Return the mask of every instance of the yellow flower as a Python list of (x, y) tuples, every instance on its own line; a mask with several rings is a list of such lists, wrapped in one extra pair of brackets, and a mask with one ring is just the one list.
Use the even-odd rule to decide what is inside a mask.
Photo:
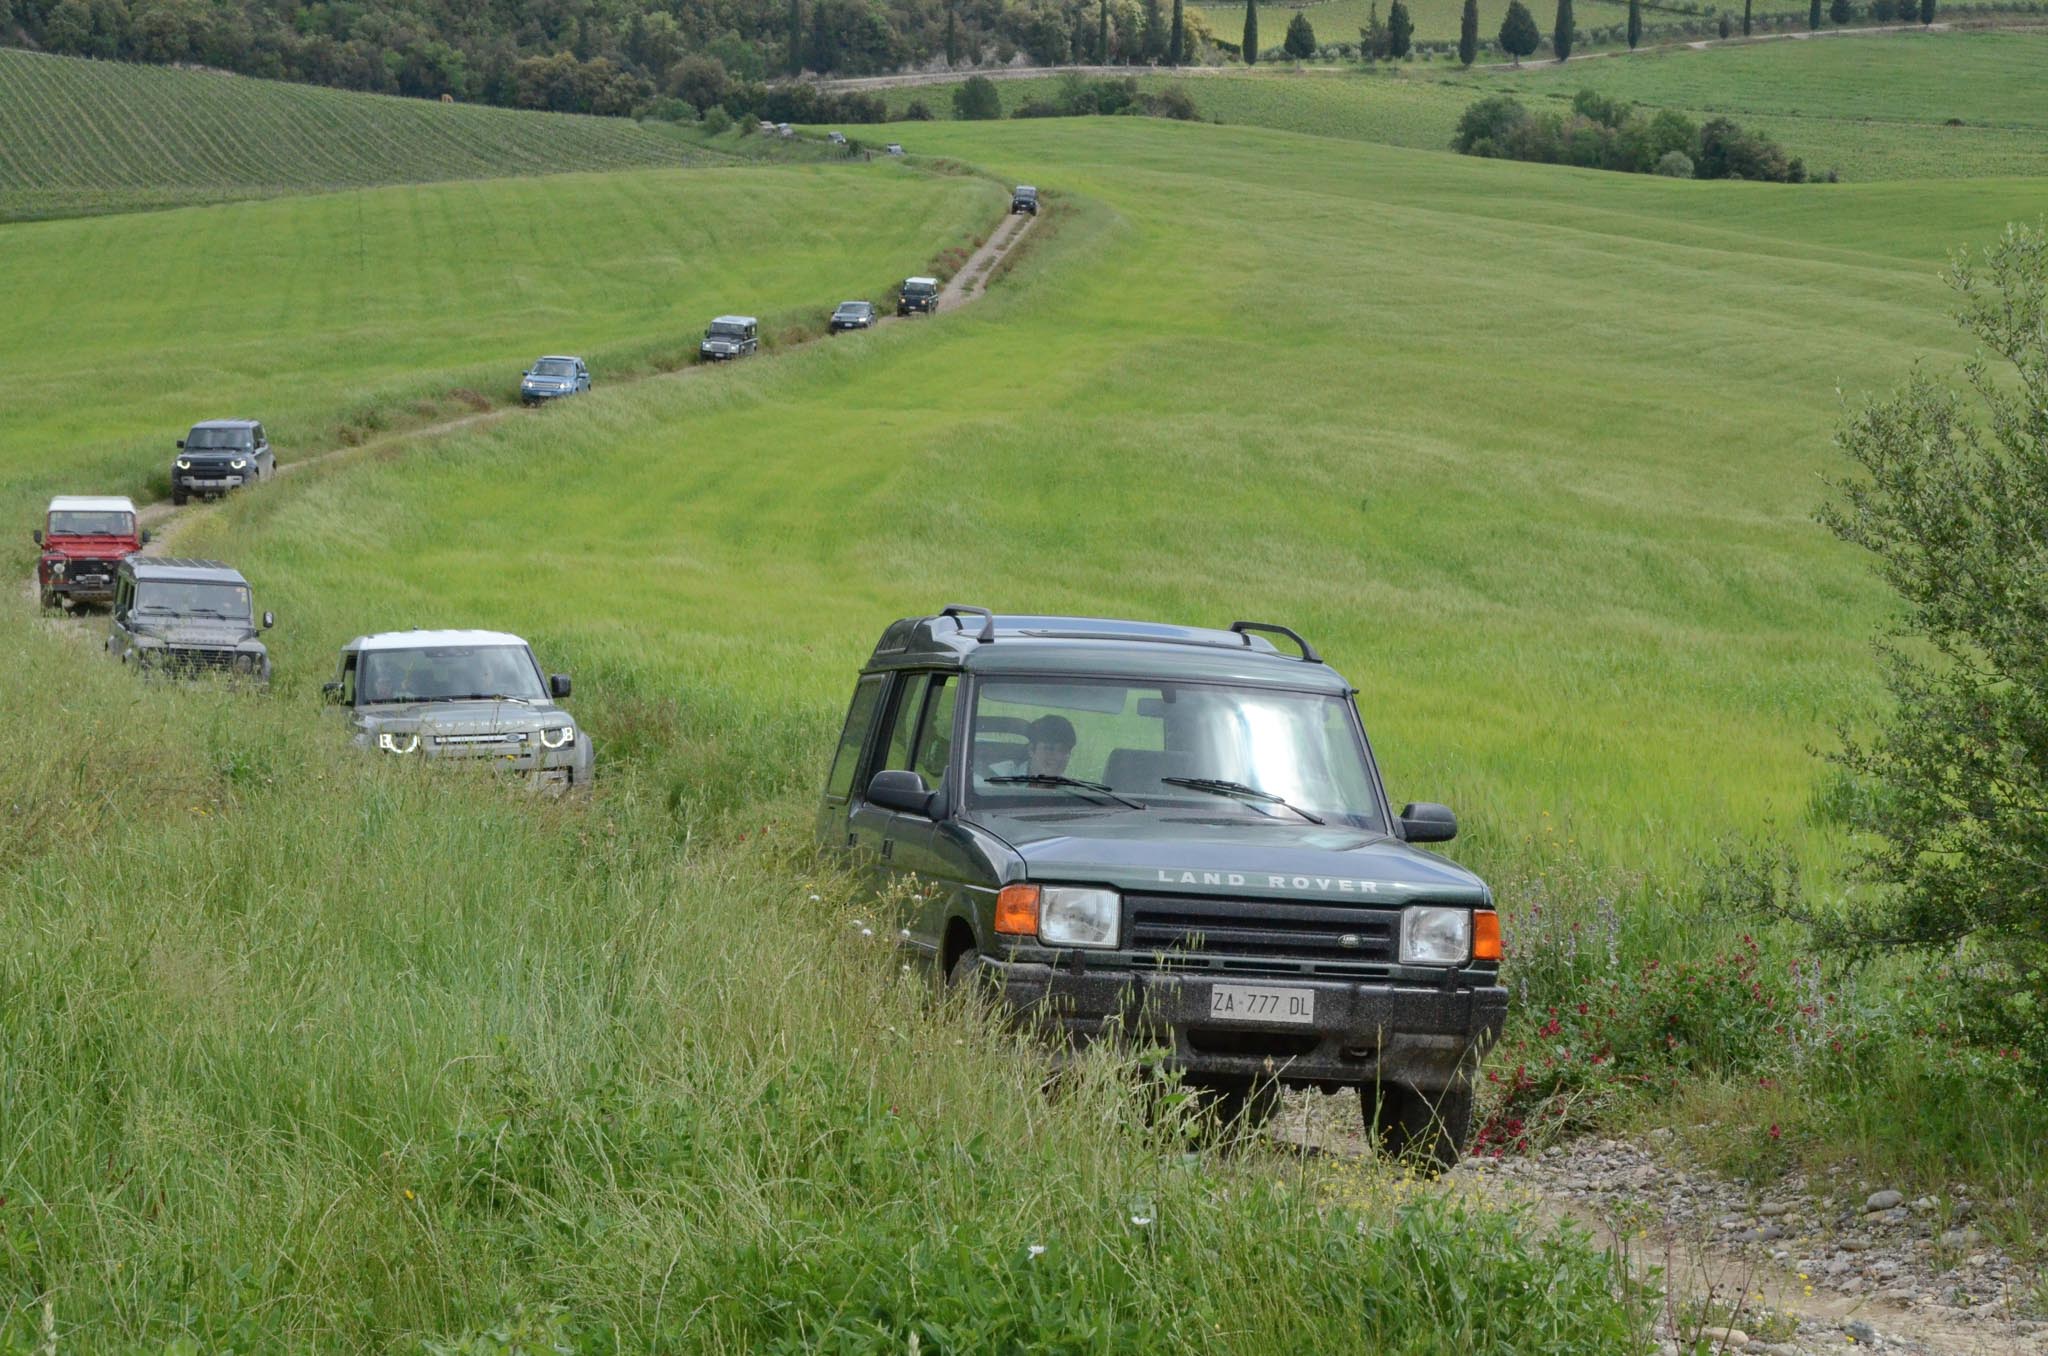
[(407, 1188), (403, 1193), (406, 1200), (411, 1201), (415, 1199), (415, 1194), (411, 1189)]

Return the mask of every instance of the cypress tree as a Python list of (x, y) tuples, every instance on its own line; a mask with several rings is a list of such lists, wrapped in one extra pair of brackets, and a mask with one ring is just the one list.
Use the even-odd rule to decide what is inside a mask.
[(946, 57), (949, 68), (958, 63), (957, 5), (949, 5), (947, 12), (947, 22), (945, 43)]
[(1920, 0), (1919, 9), (1920, 22), (1925, 26), (1932, 24), (1936, 10), (1936, 0)]
[(1169, 58), (1169, 64), (1176, 67), (1183, 64), (1185, 57), (1185, 35), (1183, 9), (1183, 0), (1174, 0), (1172, 15), (1172, 23)]
[(1637, 49), (1641, 38), (1642, 29), (1641, 0), (1629, 0), (1627, 23), (1627, 32), (1628, 44), (1631, 50)]
[(1247, 64), (1256, 64), (1258, 57), (1258, 44), (1259, 38), (1257, 8), (1258, 0), (1247, 0), (1246, 14), (1242, 40), (1242, 59)]
[(1413, 21), (1404, 0), (1392, 0), (1387, 23), (1387, 39), (1389, 55), (1397, 60), (1406, 58), (1412, 50)]
[(1099, 0), (1097, 41), (1098, 45), (1097, 58), (1099, 63), (1108, 64), (1110, 60), (1109, 25), (1107, 14), (1107, 0)]
[(1853, 11), (1849, 0), (1831, 0), (1829, 15), (1832, 22), (1838, 26), (1847, 24), (1853, 16)]
[(790, 75), (800, 74), (802, 69), (802, 9), (801, 0), (789, 0), (787, 20), (787, 64)]
[[(1511, 0), (1498, 36), (1499, 45), (1514, 58), (1514, 63), (1518, 66), (1522, 57), (1534, 53), (1540, 43), (1540, 33), (1536, 26), (1532, 15), (1522, 0)], [(1848, 0), (1837, 0), (1838, 4)]]
[(1823, 8), (1822, 0), (1810, 0), (1809, 17), (1809, 31), (1818, 31), (1821, 25)]
[(1296, 60), (1309, 60), (1315, 56), (1316, 43), (1311, 22), (1304, 11), (1296, 10), (1284, 35), (1283, 50)]
[(1166, 53), (1166, 24), (1160, 9), (1159, 0), (1143, 0), (1141, 15), (1141, 38), (1143, 55), (1148, 63), (1155, 63)]
[(1745, 0), (1745, 6), (1742, 25), (1742, 32), (1745, 37), (1751, 36), (1752, 28), (1752, 20), (1753, 0)]
[(1573, 45), (1574, 31), (1572, 0), (1558, 0), (1552, 41), (1555, 57), (1560, 63), (1567, 60)]
[(1461, 64), (1468, 68), (1475, 62), (1478, 49), (1478, 17), (1477, 0), (1465, 0), (1462, 15), (1458, 53)]

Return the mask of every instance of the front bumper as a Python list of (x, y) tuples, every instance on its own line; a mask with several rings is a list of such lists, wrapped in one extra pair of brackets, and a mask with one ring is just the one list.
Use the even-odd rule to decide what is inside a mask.
[(42, 581), (40, 587), (55, 595), (59, 595), (81, 602), (100, 602), (111, 601), (113, 594), (113, 575), (95, 575), (55, 577)]
[[(1193, 973), (1127, 968), (1077, 969), (1062, 965), (983, 958), (982, 965), (1019, 1024), (1043, 1031), (1072, 1050), (1108, 1035), (1169, 1050), (1168, 1063), (1198, 1077), (1274, 1079), (1285, 1085), (1331, 1088), (1392, 1081), (1435, 1094), (1469, 1076), (1471, 1066), (1498, 1037), (1506, 1013), (1507, 995), (1488, 971), (1462, 972), (1450, 982), (1342, 979), (1211, 972)], [(1314, 1021), (1309, 1025), (1213, 1020), (1210, 1014), (1210, 990), (1217, 983), (1248, 984), (1314, 991)]]
[(215, 473), (197, 470), (189, 471), (174, 471), (171, 480), (173, 489), (193, 494), (220, 494), (242, 486), (253, 473), (249, 472), (231, 472)]
[(551, 751), (530, 740), (517, 748), (491, 743), (433, 743), (429, 735), (415, 754), (397, 755), (377, 749), (372, 738), (359, 738), (356, 743), (383, 758), (422, 759), (438, 767), (464, 767), (520, 778), (541, 789), (567, 790), (588, 789), (594, 778), (594, 747), (586, 732), (580, 731), (575, 744)]

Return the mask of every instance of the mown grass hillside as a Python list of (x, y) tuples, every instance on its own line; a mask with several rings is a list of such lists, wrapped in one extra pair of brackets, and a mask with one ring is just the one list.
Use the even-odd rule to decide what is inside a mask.
[(870, 166), (773, 166), (630, 172), (387, 188), (256, 203), (9, 226), (0, 256), (0, 363), (11, 383), (8, 437), (0, 445), (0, 472), (17, 515), (51, 492), (152, 492), (163, 483), (174, 440), (199, 418), (263, 418), (283, 462), (447, 409), (475, 408), (516, 398), (518, 374), (541, 352), (579, 353), (594, 364), (598, 401), (624, 375), (686, 360), (709, 318), (732, 310), (762, 316), (770, 341), (794, 318), (815, 319), (845, 296), (870, 295), (979, 235), (1001, 210), (1000, 190), (985, 179), (928, 175), (880, 161)]
[[(1833, 168), (1852, 180), (2034, 175), (2048, 172), (2048, 115), (2036, 73), (2048, 59), (2048, 33), (1986, 32), (1767, 43), (1574, 63), (1565, 68), (1536, 63), (1521, 71), (1458, 71), (1447, 64), (1409, 66), (1396, 73), (1325, 67), (1249, 71), (1191, 79), (1146, 75), (1140, 84), (1152, 92), (1176, 82), (1188, 92), (1203, 119), (1426, 149), (1446, 149), (1463, 109), (1487, 93), (1510, 92), (1532, 102), (1567, 101), (1583, 87), (1650, 106), (1674, 108), (1698, 120), (1721, 114), (1769, 133), (1818, 174)], [(1056, 101), (1060, 79), (998, 81), (1006, 113), (1034, 99)], [(888, 90), (892, 110), (920, 99), (942, 119), (953, 115), (949, 87)]]
[(663, 126), (620, 119), (527, 112), (362, 94), (195, 70), (94, 61), (0, 48), (0, 221), (84, 214), (385, 184), (686, 164), (714, 159)]

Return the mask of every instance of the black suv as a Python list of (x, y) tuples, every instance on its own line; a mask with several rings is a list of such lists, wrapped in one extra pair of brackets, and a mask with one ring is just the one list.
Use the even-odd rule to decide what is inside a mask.
[(1013, 198), (1010, 210), (1012, 214), (1027, 213), (1035, 216), (1038, 210), (1038, 191), (1034, 186), (1022, 185), (1016, 187), (1013, 192)]
[(1499, 925), (1488, 886), (1470, 872), (1415, 845), (1451, 839), (1456, 821), (1440, 804), (1390, 806), (1347, 681), (1286, 627), (1240, 621), (1227, 630), (1052, 616), (994, 616), (984, 609), (955, 606), (888, 626), (858, 681), (817, 819), (822, 842), (847, 848), (876, 884), (912, 876), (896, 923), (903, 948), (952, 984), (982, 981), (1019, 1016), (1077, 1045), (1113, 1030), (1166, 1048), (1189, 1082), (1252, 1123), (1272, 1109), (1280, 1086), (1360, 1089), (1367, 1122), (1390, 1152), (1416, 1147), (1439, 1167), (1455, 1162), (1470, 1131), (1472, 1069), (1503, 1023)]
[(194, 425), (185, 438), (179, 440), (171, 474), (173, 504), (184, 505), (191, 495), (215, 497), (275, 473), (275, 458), (262, 425), (254, 420), (209, 420)]
[[(109, 655), (146, 672), (179, 677), (216, 675), (268, 686), (272, 667), (252, 610), (250, 585), (238, 570), (217, 561), (132, 555), (121, 561), (115, 582), (111, 627), (107, 643)], [(274, 626), (274, 616), (266, 611), (261, 618), (262, 630)]]
[(940, 284), (934, 277), (918, 276), (908, 278), (900, 285), (897, 306), (897, 316), (905, 316), (915, 313), (935, 313), (939, 306)]

